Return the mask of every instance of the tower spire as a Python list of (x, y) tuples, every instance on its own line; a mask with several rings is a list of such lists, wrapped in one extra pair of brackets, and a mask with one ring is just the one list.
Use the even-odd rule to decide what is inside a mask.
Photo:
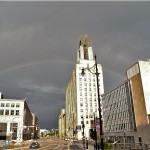
[(86, 47), (84, 46), (89, 47), (90, 47), (90, 39), (88, 35), (86, 33), (85, 35), (81, 34), (79, 40), (79, 47), (82, 46)]
[(79, 38), (79, 49), (77, 53), (77, 61), (84, 60), (93, 60), (94, 59), (93, 56), (93, 51), (90, 43), (90, 39), (88, 35), (86, 33), (85, 35), (81, 34)]

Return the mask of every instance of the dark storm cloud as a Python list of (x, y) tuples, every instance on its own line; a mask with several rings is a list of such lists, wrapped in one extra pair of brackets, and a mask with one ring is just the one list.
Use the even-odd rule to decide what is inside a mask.
[(80, 2), (0, 2), (0, 84), (0, 88), (6, 97), (11, 98), (26, 98), (30, 108), (36, 113), (40, 120), (41, 128), (54, 128), (58, 126), (58, 118), (61, 108), (65, 108), (65, 88), (71, 77), (71, 72), (76, 61), (76, 54), (78, 47), (78, 39), (81, 34), (88, 34), (90, 37), (93, 50), (97, 55), (98, 63), (102, 64), (104, 75), (104, 82), (105, 92), (122, 83), (125, 79), (126, 69), (139, 59), (144, 60), (148, 59), (150, 56), (149, 46), (150, 48), (150, 32), (149, 28), (150, 24), (150, 2), (102, 2), (104, 1), (86, 2)]

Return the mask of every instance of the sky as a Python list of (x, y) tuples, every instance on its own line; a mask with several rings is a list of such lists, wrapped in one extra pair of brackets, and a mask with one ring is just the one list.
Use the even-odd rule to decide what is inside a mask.
[(126, 79), (126, 70), (136, 62), (139, 60), (145, 61), (150, 58), (150, 2), (148, 1), (141, 2), (129, 1), (94, 1), (96, 2), (84, 1), (47, 1), (43, 2), (37, 1), (12, 2), (0, 1), (0, 91), (4, 94), (4, 98), (9, 99), (26, 99), (30, 109), (37, 115), (42, 129), (47, 129), (58, 128), (58, 118), (62, 108), (65, 108), (65, 89), (71, 77), (71, 74), (73, 67), (76, 63), (79, 38), (81, 34), (86, 34), (90, 37), (92, 49), (97, 56), (97, 62), (103, 66), (104, 90), (106, 92), (122, 84)]

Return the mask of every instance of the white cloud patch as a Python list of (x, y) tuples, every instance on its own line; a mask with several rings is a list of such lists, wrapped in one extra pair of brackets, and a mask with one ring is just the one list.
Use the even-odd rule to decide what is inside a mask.
[(64, 94), (65, 89), (63, 88), (59, 88), (52, 85), (42, 85), (34, 84), (32, 80), (22, 80), (24, 81), (20, 81), (16, 83), (19, 87), (33, 91), (41, 93), (47, 93), (52, 94), (50, 93), (55, 94)]

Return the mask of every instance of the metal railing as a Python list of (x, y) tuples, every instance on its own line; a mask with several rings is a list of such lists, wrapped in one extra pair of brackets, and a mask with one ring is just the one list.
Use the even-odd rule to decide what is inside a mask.
[(114, 143), (116, 144), (112, 143), (111, 146), (112, 144), (112, 150), (122, 150), (120, 149), (125, 150), (150, 150), (150, 149), (147, 148), (150, 148), (150, 144), (135, 143), (124, 143), (126, 144), (122, 143)]

